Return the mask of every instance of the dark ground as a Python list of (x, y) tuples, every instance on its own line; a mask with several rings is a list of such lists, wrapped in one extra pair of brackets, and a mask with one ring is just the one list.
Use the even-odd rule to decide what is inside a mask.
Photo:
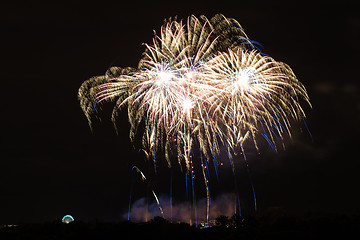
[(293, 216), (279, 213), (275, 211), (267, 215), (245, 218), (234, 217), (229, 218), (225, 217), (217, 217), (216, 226), (203, 229), (184, 223), (170, 223), (162, 218), (158, 217), (146, 223), (120, 222), (116, 223), (104, 222), (97, 220), (87, 222), (77, 221), (67, 224), (58, 221), (40, 224), (25, 224), (14, 227), (9, 227), (0, 229), (0, 239), (7, 239), (69, 239), (165, 239), (241, 239), (245, 240), (252, 239), (289, 239), (293, 240), (298, 239), (356, 239), (360, 234), (360, 215), (347, 216), (347, 215), (331, 215), (326, 216), (314, 215)]

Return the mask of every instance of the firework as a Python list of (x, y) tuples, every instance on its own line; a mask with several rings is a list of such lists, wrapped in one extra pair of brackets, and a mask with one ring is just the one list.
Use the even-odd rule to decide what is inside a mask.
[[(79, 90), (79, 97), (81, 106), (91, 125), (92, 116), (97, 114), (98, 106), (104, 101), (110, 101), (115, 103), (112, 119), (115, 123), (118, 110), (123, 106), (127, 106), (130, 125), (130, 137), (133, 141), (141, 123), (146, 123), (142, 136), (142, 146), (147, 155), (155, 160), (157, 152), (163, 152), (170, 167), (170, 153), (176, 148), (178, 161), (181, 167), (185, 162), (186, 170), (190, 169), (189, 154), (195, 140), (200, 143), (200, 149), (208, 156), (218, 153), (218, 145), (217, 140), (219, 136), (215, 128), (208, 107), (212, 105), (213, 100), (210, 96), (219, 90), (210, 84), (203, 72), (204, 64), (213, 58), (219, 51), (238, 46), (245, 48), (251, 48), (252, 44), (240, 26), (235, 20), (226, 18), (222, 15), (217, 15), (210, 20), (203, 16), (199, 18), (192, 16), (187, 19), (186, 23), (174, 21), (170, 19), (161, 27), (160, 35), (155, 35), (152, 45), (146, 44), (146, 49), (137, 69), (112, 67), (104, 76), (94, 77), (85, 82)], [(213, 145), (210, 151), (209, 144)]]
[(81, 106), (90, 124), (103, 102), (114, 103), (112, 119), (115, 124), (120, 109), (127, 108), (130, 125), (130, 138), (133, 142), (141, 135), (141, 146), (147, 157), (156, 163), (157, 159), (165, 158), (170, 168), (172, 164), (171, 158), (176, 158), (179, 166), (192, 176), (192, 151), (195, 145), (204, 156), (201, 164), (209, 201), (208, 177), (204, 167), (208, 161), (220, 153), (220, 146), (226, 146), (229, 159), (239, 152), (244, 152), (243, 143), (248, 140), (258, 149), (258, 136), (264, 137), (275, 152), (279, 146), (284, 146), (284, 135), (291, 136), (291, 120), (305, 119), (305, 114), (300, 104), (301, 100), (310, 103), (304, 86), (299, 82), (289, 66), (261, 53), (246, 35), (243, 29), (237, 21), (219, 14), (212, 18), (189, 16), (185, 22), (169, 18), (155, 35), (151, 44), (145, 44), (146, 48), (137, 68), (129, 68), (111, 67), (104, 76), (93, 77), (82, 84), (78, 94)]
[(268, 140), (270, 145), (276, 150), (276, 137), (282, 143), (284, 133), (291, 135), (290, 130), (290, 120), (302, 118), (305, 114), (298, 102), (301, 98), (310, 103), (304, 87), (296, 78), (294, 74), (286, 64), (279, 62), (254, 50), (248, 51), (238, 47), (233, 50), (230, 49), (226, 52), (220, 53), (208, 61), (204, 65), (204, 81), (215, 90), (208, 94), (207, 98), (211, 104), (210, 110), (212, 118), (218, 127), (217, 132), (222, 133), (217, 135), (222, 137), (232, 151), (235, 152), (244, 149), (238, 149), (247, 138), (251, 138), (257, 149), (256, 135), (261, 134)]

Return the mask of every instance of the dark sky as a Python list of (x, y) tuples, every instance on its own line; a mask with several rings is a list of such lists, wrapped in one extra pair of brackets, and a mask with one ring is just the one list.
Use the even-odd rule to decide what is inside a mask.
[[(313, 108), (306, 108), (307, 122), (313, 138), (300, 126), (293, 129), (293, 141), (288, 141), (287, 150), (273, 153), (264, 146), (261, 154), (248, 154), (260, 212), (275, 207), (294, 212), (358, 213), (360, 173), (359, 149), (360, 91), (358, 70), (360, 47), (360, 27), (359, 4), (343, 1), (318, 1), (248, 1), (237, 0), (236, 4), (222, 1), (190, 2), (177, 1), (158, 4), (135, 1), (124, 4), (120, 1), (112, 2), (99, 1), (83, 4), (50, 3), (44, 4), (13, 2), (1, 7), (0, 21), (1, 31), (1, 102), (0, 223), (39, 222), (59, 219), (66, 214), (71, 214), (76, 218), (84, 220), (99, 218), (107, 220), (120, 220), (127, 207), (130, 185), (134, 177), (129, 173), (134, 163), (147, 168), (143, 162), (143, 156), (133, 149), (128, 137), (129, 126), (126, 119), (126, 111), (120, 118), (120, 133), (118, 137), (105, 115), (103, 123), (95, 124), (95, 131), (91, 132), (77, 100), (77, 91), (82, 82), (92, 76), (104, 74), (109, 66), (136, 66), (144, 49), (143, 42), (151, 42), (154, 30), (159, 30), (164, 18), (177, 15), (182, 19), (193, 13), (197, 16), (203, 14), (210, 18), (218, 12), (239, 21), (250, 38), (259, 42), (264, 46), (263, 51), (278, 60), (288, 63), (308, 90)], [(153, 176), (152, 185), (161, 191), (168, 182), (168, 172), (164, 167), (160, 176)], [(218, 193), (229, 191), (225, 174), (216, 185)], [(173, 179), (180, 186), (184, 181), (179, 173), (179, 179)]]

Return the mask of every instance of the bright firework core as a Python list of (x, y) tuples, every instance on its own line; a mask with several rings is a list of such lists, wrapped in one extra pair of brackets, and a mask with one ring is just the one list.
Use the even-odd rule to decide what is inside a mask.
[(193, 101), (192, 103), (191, 99), (187, 98), (183, 101), (182, 107), (183, 105), (183, 110), (185, 111), (189, 111), (193, 106)]
[(174, 77), (174, 74), (168, 71), (163, 70), (159, 72), (157, 76), (158, 80), (157, 79), (156, 84), (160, 86), (165, 85)]
[(189, 80), (192, 80), (195, 76), (196, 73), (193, 71), (189, 71), (185, 73), (185, 77)]
[(236, 80), (234, 83), (235, 87), (240, 88), (240, 89), (245, 88), (249, 85), (250, 77), (246, 72), (242, 72), (237, 75)]
[(254, 74), (252, 69), (250, 68), (246, 68), (242, 69), (236, 74), (234, 82), (234, 88), (233, 92), (235, 92), (239, 90), (242, 91), (246, 90), (249, 86), (251, 82), (252, 78)]

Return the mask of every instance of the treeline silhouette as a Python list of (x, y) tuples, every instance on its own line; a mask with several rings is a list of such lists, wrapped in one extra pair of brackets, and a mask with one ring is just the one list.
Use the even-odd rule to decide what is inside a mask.
[(241, 239), (245, 240), (250, 239), (296, 239), (357, 239), (360, 235), (360, 214), (350, 216), (348, 215), (339, 215), (303, 214), (303, 216), (277, 213), (245, 217), (234, 215), (232, 217), (220, 216), (215, 220), (215, 226), (206, 228), (191, 226), (186, 223), (171, 223), (167, 220), (160, 217), (156, 217), (150, 221), (145, 223), (136, 223), (127, 221), (119, 222), (107, 222), (96, 220), (87, 222), (75, 221), (68, 224), (63, 224), (60, 220), (52, 222), (40, 224), (21, 224), (17, 226), (9, 227), (2, 227), (0, 230), (0, 240), (15, 239), (35, 239), (39, 240), (44, 239), (58, 240), (65, 239), (154, 239), (181, 239), (185, 240), (192, 239)]

